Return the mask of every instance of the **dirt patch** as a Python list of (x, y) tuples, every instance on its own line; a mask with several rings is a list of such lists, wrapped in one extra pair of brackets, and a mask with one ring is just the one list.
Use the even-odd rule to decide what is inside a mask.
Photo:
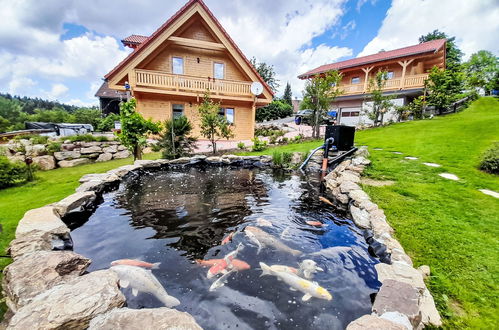
[(389, 180), (376, 180), (368, 178), (362, 178), (360, 182), (362, 184), (370, 186), (375, 186), (377, 187), (388, 186), (392, 185), (396, 182)]

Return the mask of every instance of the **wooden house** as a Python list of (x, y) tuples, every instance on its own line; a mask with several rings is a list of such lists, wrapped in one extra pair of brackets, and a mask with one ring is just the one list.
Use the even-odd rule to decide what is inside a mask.
[[(331, 105), (331, 109), (337, 109), (339, 123), (354, 126), (372, 123), (365, 114), (365, 109), (370, 107), (369, 80), (379, 71), (388, 71), (388, 78), (383, 88), (384, 93), (393, 95), (392, 104), (397, 105), (404, 105), (422, 94), (425, 80), (427, 79), (429, 70), (433, 67), (445, 68), (446, 39), (439, 39), (411, 46), (389, 51), (382, 51), (376, 54), (351, 59), (321, 66), (299, 76), (303, 80), (333, 70), (337, 70), (343, 75), (339, 86), (344, 93)], [(385, 121), (397, 119), (393, 108), (385, 117)]]
[[(272, 101), (273, 93), (202, 0), (191, 0), (150, 36), (133, 35), (122, 40), (123, 44), (135, 50), (104, 77), (110, 89), (124, 91), (126, 82), (130, 87), (131, 92), (137, 101), (137, 110), (146, 118), (161, 121), (177, 116), (185, 115), (193, 124), (195, 136), (199, 136), (199, 125), (198, 106), (202, 101), (205, 91), (209, 90), (211, 98), (221, 105), (220, 112), (232, 125), (235, 140), (248, 140), (254, 137), (255, 113), (257, 107), (265, 106)], [(263, 84), (263, 92), (259, 95), (253, 95), (250, 88), (253, 81)]]

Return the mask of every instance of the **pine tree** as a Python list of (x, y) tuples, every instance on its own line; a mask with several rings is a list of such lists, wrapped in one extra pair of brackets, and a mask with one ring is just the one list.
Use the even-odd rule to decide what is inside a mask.
[(291, 85), (290, 87), (289, 81), (286, 85), (284, 92), (283, 99), (283, 101), (287, 103), (292, 106), (292, 96)]

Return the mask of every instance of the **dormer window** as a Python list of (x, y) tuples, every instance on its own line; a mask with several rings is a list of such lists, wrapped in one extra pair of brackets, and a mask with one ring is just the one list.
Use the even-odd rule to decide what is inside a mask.
[(216, 63), (215, 61), (214, 66), (214, 78), (219, 79), (224, 79), (225, 68), (224, 63)]
[(353, 77), (351, 80), (351, 84), (359, 84), (360, 82), (360, 77)]
[(184, 62), (182, 57), (173, 57), (172, 60), (172, 70), (173, 74), (184, 74)]

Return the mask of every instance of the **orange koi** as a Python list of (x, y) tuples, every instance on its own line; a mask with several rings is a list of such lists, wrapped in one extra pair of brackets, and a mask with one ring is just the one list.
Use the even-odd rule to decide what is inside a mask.
[(319, 200), (323, 202), (332, 206), (334, 206), (334, 204), (326, 198), (321, 196), (319, 196)]
[(327, 225), (325, 224), (324, 224), (318, 221), (306, 221), (306, 224), (313, 226), (319, 227), (323, 227)]
[(223, 245), (227, 244), (231, 241), (235, 234), (235, 232), (232, 232), (230, 233), (222, 240), (221, 245)]

